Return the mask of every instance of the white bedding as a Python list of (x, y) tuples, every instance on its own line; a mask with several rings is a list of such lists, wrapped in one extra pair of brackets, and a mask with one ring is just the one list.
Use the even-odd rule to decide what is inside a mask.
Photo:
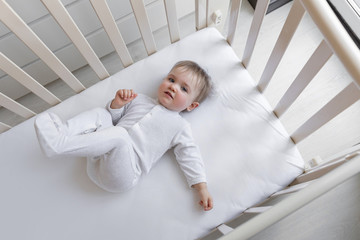
[(251, 77), (243, 67), (234, 52), (217, 30), (210, 28), (195, 33), (143, 60), (138, 62), (49, 110), (66, 119), (82, 111), (99, 106), (105, 106), (119, 88), (133, 88), (137, 92), (154, 97), (159, 83), (176, 61), (188, 59), (195, 61), (208, 70), (216, 85), (216, 92), (198, 108), (189, 114), (183, 114), (192, 124), (194, 138), (200, 147), (206, 167), (209, 189), (214, 199), (214, 209), (205, 213), (197, 203), (196, 191), (189, 189), (171, 151), (166, 154), (148, 175), (144, 176), (137, 186), (128, 192), (120, 194), (109, 193), (100, 189), (88, 179), (86, 172), (86, 162), (83, 158), (47, 159), (42, 153), (38, 145), (33, 126), (33, 118), (0, 135), (1, 164), (0, 173), (0, 239), (158, 239), (193, 239), (202, 236), (218, 225), (232, 218), (247, 208), (261, 201), (274, 192), (284, 187), (302, 172), (303, 160), (278, 119), (272, 114), (271, 109), (264, 97), (258, 92)]

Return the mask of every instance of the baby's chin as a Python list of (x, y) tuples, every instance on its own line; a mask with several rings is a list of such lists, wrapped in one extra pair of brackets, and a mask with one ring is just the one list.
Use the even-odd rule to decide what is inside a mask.
[(184, 111), (185, 109), (186, 111), (186, 108), (182, 109), (179, 109), (171, 105), (165, 105), (160, 103), (162, 102), (159, 102), (160, 104), (161, 105), (167, 109), (171, 111), (180, 112)]

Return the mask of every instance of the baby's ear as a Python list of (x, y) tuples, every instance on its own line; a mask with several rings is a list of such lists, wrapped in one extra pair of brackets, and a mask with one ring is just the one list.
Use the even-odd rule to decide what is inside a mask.
[(197, 102), (193, 102), (191, 105), (186, 108), (188, 112), (192, 111), (194, 109), (199, 106), (199, 103)]

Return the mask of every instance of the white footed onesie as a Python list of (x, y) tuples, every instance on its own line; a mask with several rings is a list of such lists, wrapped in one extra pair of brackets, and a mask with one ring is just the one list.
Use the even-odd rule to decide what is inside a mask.
[(168, 149), (173, 148), (178, 162), (187, 180), (189, 186), (206, 181), (204, 166), (199, 150), (193, 139), (190, 124), (176, 112), (167, 109), (154, 100), (144, 95), (139, 94), (134, 100), (119, 109), (111, 109), (109, 103), (106, 108), (98, 108), (82, 113), (63, 123), (58, 116), (52, 113), (42, 113), (35, 119), (35, 128), (41, 148), (47, 156), (80, 156), (87, 157), (87, 171), (90, 179), (100, 187), (111, 192), (120, 192), (125, 191), (135, 186), (141, 175), (149, 172), (154, 165)]

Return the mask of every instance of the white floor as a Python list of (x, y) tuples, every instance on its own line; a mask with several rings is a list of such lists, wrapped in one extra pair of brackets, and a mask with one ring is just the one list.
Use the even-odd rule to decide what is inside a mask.
[[(330, 99), (351, 82), (351, 78), (336, 57), (334, 55), (315, 78), (311, 84), (282, 118), (284, 124), (290, 134), (298, 127), (312, 114), (318, 110)], [(324, 159), (345, 148), (350, 147), (360, 142), (360, 100), (352, 106), (308, 138), (298, 144), (299, 150), (306, 161), (318, 155)], [(271, 83), (265, 93), (271, 105), (275, 107), (280, 98), (322, 39), (321, 34), (315, 27), (310, 17), (305, 15), (288, 50), (275, 74)], [(266, 15), (249, 69), (255, 81), (258, 81), (288, 13), (292, 5), (292, 2)], [(240, 14), (239, 25), (235, 39), (234, 49), (237, 54), (241, 58), (246, 39), (245, 37), (248, 32), (252, 18), (253, 10), (247, 1), (243, 1), (243, 7)], [(44, 111), (50, 106), (32, 93), (17, 100), (37, 113)], [(87, 88), (99, 81), (94, 72), (88, 66), (75, 71), (75, 75)], [(59, 80), (47, 85), (48, 89), (61, 99), (65, 99), (74, 94), (66, 84)], [(123, 68), (117, 55), (113, 53), (101, 59), (110, 74), (115, 73)], [(194, 20), (194, 15), (189, 15), (180, 21), (181, 38), (195, 31)], [(0, 109), (0, 121), (13, 126), (25, 120), (5, 109)], [(135, 62), (146, 56), (145, 48), (140, 40), (129, 45), (129, 50)], [(161, 49), (170, 44), (167, 27), (155, 33), (157, 48)], [(297, 111), (301, 113), (295, 115)]]

